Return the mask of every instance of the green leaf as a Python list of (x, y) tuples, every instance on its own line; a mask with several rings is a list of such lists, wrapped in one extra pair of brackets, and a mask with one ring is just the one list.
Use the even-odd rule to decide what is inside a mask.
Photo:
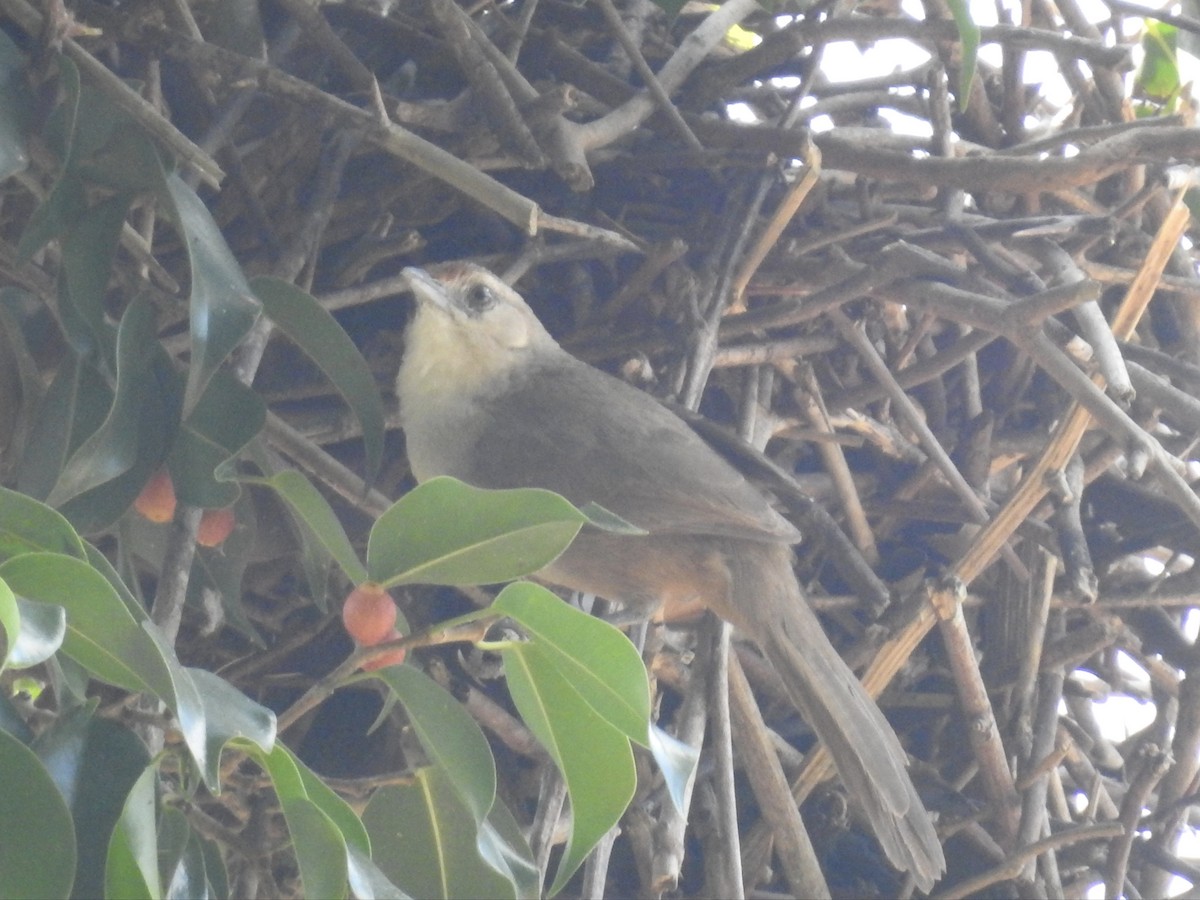
[(225, 885), (226, 877), (218, 848), (188, 828), (187, 840), (173, 868), (167, 872), (164, 880), (167, 884), (165, 896), (170, 900), (191, 900), (195, 898), (213, 898), (227, 896), (227, 891), (217, 889), (216, 884)]
[(162, 160), (153, 142), (140, 125), (113, 103), (99, 89), (84, 83), (77, 139), (79, 150), (74, 168), (89, 183), (98, 183), (121, 193), (138, 194), (163, 194), (165, 187), (166, 174)]
[(960, 80), (957, 90), (959, 111), (965, 110), (969, 102), (972, 83), (976, 73), (978, 48), (981, 40), (981, 31), (972, 16), (968, 0), (948, 0), (948, 4), (956, 25), (961, 46), (961, 59)]
[(232, 504), (239, 496), (240, 488), (217, 470), (226, 464), (260, 433), (266, 420), (266, 406), (259, 395), (226, 372), (217, 372), (210, 380), (206, 390), (181, 428), (168, 461), (178, 500), (183, 503), (208, 508), (220, 508)]
[(139, 449), (140, 423), (145, 416), (147, 403), (152, 401), (150, 378), (151, 349), (155, 344), (154, 309), (147, 298), (133, 300), (122, 319), (117, 342), (117, 386), (111, 409), (101, 426), (84, 441), (67, 462), (47, 502), (57, 506), (128, 471), (137, 459)]
[[(330, 580), (334, 559), (322, 539), (295, 507), (284, 499), (278, 490), (260, 492), (256, 507), (271, 524), (266, 527), (289, 531), (299, 545), (299, 560), (312, 598), (322, 614), (328, 612)], [(343, 527), (320, 493), (309, 484), (298, 488), (303, 496), (310, 498), (315, 493), (314, 512), (337, 544), (354, 571), (365, 577), (365, 568), (351, 548)], [(269, 479), (287, 470), (280, 457), (266, 451), (265, 442), (260, 438), (252, 442), (242, 455)], [(239, 473), (238, 478), (248, 483), (269, 486), (267, 481), (251, 479)], [(280, 534), (280, 543), (288, 543), (287, 534)], [(284, 476), (283, 483), (293, 476)]]
[(482, 825), (495, 800), (496, 774), (494, 758), (479, 726), (452, 695), (413, 665), (388, 666), (376, 673), (394, 692), (407, 711), (410, 721), (425, 750), (433, 761), (439, 764), (453, 785), (459, 790), (462, 800), (474, 819), (476, 830)]
[(147, 612), (140, 602), (132, 593), (108, 560), (94, 545), (85, 542), (85, 553), (87, 562), (106, 579), (133, 617), (140, 622), (144, 622), (148, 620)]
[[(200, 840), (200, 846), (204, 860), (206, 881), (209, 897), (213, 900), (228, 900), (230, 895), (228, 874), (226, 870), (223, 856), (220, 849), (215, 842), (208, 840)], [(169, 900), (188, 900), (195, 895), (191, 893), (171, 894)]]
[(1143, 59), (1135, 77), (1134, 96), (1148, 98), (1159, 103), (1166, 103), (1176, 96), (1181, 86), (1181, 81), (1177, 58), (1178, 30), (1174, 25), (1148, 19), (1143, 22), (1144, 28), (1142, 39)]
[(404, 786), (389, 785), (375, 791), (362, 816), (374, 849), (373, 859), (389, 880), (410, 896), (428, 898), (517, 897), (515, 884), (485, 861), (479, 851), (477, 840), (478, 828), (471, 813), (463, 803), (460, 793), (441, 766), (428, 766), (417, 771), (412, 782)]
[(58, 719), (50, 728), (38, 735), (32, 746), (67, 802), (74, 824), (77, 859), (73, 892), (76, 897), (103, 897), (104, 871), (111, 836), (124, 807), (129, 792), (149, 762), (144, 745), (131, 731), (109, 720), (93, 716), (90, 707), (80, 707)]
[[(67, 466), (79, 466), (84, 481), (97, 480), (87, 472), (88, 460), (113, 448), (124, 447), (126, 468), (114, 477), (109, 478), (62, 503), (61, 512), (81, 531), (90, 533), (107, 529), (126, 512), (153, 473), (158, 469), (178, 429), (179, 381), (165, 352), (150, 335), (142, 344), (135, 335), (128, 340), (129, 351), (119, 350), (131, 363), (118, 378), (117, 396), (111, 402), (111, 411), (107, 419), (89, 432), (85, 429), (82, 414), (72, 430), (86, 436), (88, 447), (79, 446)], [(80, 376), (84, 383), (94, 377), (86, 368)], [(76, 405), (81, 414), (85, 400), (82, 395)], [(59, 493), (63, 487), (61, 479), (54, 493)], [(132, 307), (126, 314), (126, 321), (133, 312)], [(118, 368), (125, 363), (119, 359)]]
[[(157, 843), (157, 870), (159, 884), (168, 884), (177, 874), (181, 866), (191, 833), (191, 828), (182, 812), (176, 806), (163, 804), (158, 811), (155, 836)], [(204, 897), (201, 866), (201, 881), (184, 897)]]
[[(60, 55), (57, 60), (60, 74), (60, 91), (64, 100), (53, 112), (47, 128), (52, 146), (56, 143), (63, 162), (61, 174), (46, 198), (32, 214), (18, 242), (17, 253), (19, 258), (28, 259), (49, 241), (65, 232), (87, 207), (83, 182), (75, 172), (73, 166), (77, 148), (76, 136), (82, 90), (78, 69), (68, 57)], [(56, 130), (59, 141), (54, 140)]]
[(370, 844), (366, 829), (350, 807), (281, 744), (276, 744), (269, 753), (253, 746), (245, 748), (268, 772), (283, 809), (294, 844), (306, 895), (312, 897), (341, 897), (346, 895), (349, 867), (348, 854), (351, 847), (363, 853), (369, 853)]
[(341, 833), (329, 817), (308, 799), (292, 797), (281, 802), (299, 868), (305, 897), (333, 900), (347, 896), (348, 882), (347, 848)]
[(494, 601), (492, 611), (513, 618), (537, 645), (541, 657), (551, 662), (582, 699), (606, 722), (630, 739), (644, 746), (649, 746), (650, 698), (648, 679), (640, 654), (626, 636), (612, 625), (570, 606), (542, 587), (528, 582), (508, 585)]
[(28, 552), (44, 551), (67, 555), (82, 559), (86, 557), (84, 543), (65, 517), (51, 507), (21, 493), (0, 487), (0, 560)]
[(58, 478), (66, 459), (85, 437), (98, 428), (111, 404), (112, 396), (99, 372), (81, 361), (75, 354), (69, 354), (64, 358), (42, 398), (25, 447), (18, 473), (18, 489), (23, 493), (40, 500), (48, 496)]
[(20, 612), (17, 599), (7, 584), (0, 579), (0, 672), (9, 665), (11, 653), (15, 648), (22, 630)]
[(153, 900), (163, 895), (158, 868), (157, 796), (157, 766), (149, 765), (143, 772), (130, 790), (109, 843), (104, 875), (106, 897), (135, 898)]
[[(111, 344), (111, 326), (107, 323), (104, 303), (118, 242), (130, 203), (130, 195), (120, 194), (89, 208), (70, 229), (62, 243), (62, 268), (59, 286), (60, 310), (65, 325), (74, 320), (82, 325), (82, 331), (72, 335), (72, 343), (81, 355), (106, 354)], [(105, 364), (112, 364), (112, 358), (105, 355)], [(73, 314), (69, 319), (66, 314), (69, 309)]]
[(232, 740), (241, 739), (251, 742), (266, 754), (274, 748), (276, 735), (276, 718), (272, 711), (252, 700), (220, 676), (206, 670), (186, 667), (185, 671), (194, 685), (204, 709), (206, 726), (205, 737), (206, 742), (204, 779), (210, 790), (216, 792), (220, 789), (219, 764), (222, 749)]
[(76, 865), (76, 842), (71, 816), (62, 795), (35, 753), (6, 731), (0, 729), (0, 782), (5, 786), (0, 792), (0, 898), (66, 898), (70, 896)]
[(373, 526), (368, 544), (367, 565), (370, 578), (386, 587), (410, 583), (458, 585), (504, 582), (540, 570), (563, 553), (587, 518), (559, 495), (540, 489), (486, 490), (470, 486), (450, 477), (438, 477), (421, 484), (390, 507)]
[(372, 900), (410, 900), (409, 896), (393, 884), (379, 867), (369, 857), (354, 847), (350, 847), (348, 855), (348, 881), (353, 896), (360, 898), (372, 898)]
[(67, 627), (62, 650), (98, 678), (133, 691), (149, 691), (168, 706), (175, 714), (186, 742), (202, 771), (215, 773), (215, 768), (206, 767), (206, 725), (204, 707), (190, 676), (179, 666), (172, 651), (142, 610), (131, 609), (103, 573), (79, 560), (54, 553), (27, 553), (0, 564), (0, 577), (17, 593), (28, 600), (54, 604), (66, 610)]
[(318, 365), (346, 401), (362, 427), (366, 459), (366, 481), (371, 484), (377, 476), (382, 462), (384, 439), (384, 407), (370, 368), (357, 348), (335, 318), (308, 293), (289, 283), (271, 277), (259, 277), (251, 281), (251, 286), (271, 320)]
[(537, 640), (514, 643), (502, 650), (510, 693), (522, 717), (558, 765), (567, 787), (572, 809), (572, 829), (549, 894), (557, 893), (603, 836), (617, 823), (633, 796), (636, 785), (636, 772), (629, 740), (604, 720), (570, 683), (558, 667), (558, 659)]
[(167, 176), (165, 190), (161, 198), (184, 241), (188, 254), (191, 274), (190, 319), (191, 354), (184, 400), (185, 418), (200, 399), (217, 369), (254, 325), (261, 311), (261, 305), (252, 294), (240, 267), (204, 204), (192, 188), (176, 175)]
[(370, 850), (369, 838), (361, 822), (350, 806), (326, 785), (285, 746), (277, 743), (268, 751), (259, 748), (250, 748), (249, 752), (268, 771), (277, 794), (281, 800), (294, 799), (305, 799), (311, 801), (336, 824), (345, 837), (348, 844), (366, 852)]
[(131, 691), (149, 690), (174, 710), (177, 705), (171, 676), (160, 648), (134, 617), (104, 576), (82, 561), (58, 553), (25, 553), (0, 564), (0, 576), (17, 594), (30, 600), (57, 604), (67, 611), (67, 633), (63, 646), (66, 653), (86, 667), (96, 677)]
[(294, 470), (283, 470), (267, 478), (244, 478), (247, 482), (264, 484), (274, 489), (289, 505), (304, 524), (330, 554), (351, 581), (357, 584), (367, 580), (367, 571), (356, 554), (339, 520), (327, 501), (302, 474)]
[(541, 896), (542, 876), (520, 826), (503, 802), (497, 801), (489, 812), (488, 818), (478, 836), (477, 845), (484, 861), (511, 881), (516, 886), (518, 898), (537, 898)]
[(337, 827), (348, 847), (369, 855), (371, 851), (370, 840), (366, 829), (361, 820), (352, 808), (318, 776), (297, 758), (292, 757), (306, 795)]
[(39, 665), (54, 655), (61, 646), (66, 634), (66, 614), (64, 609), (56, 604), (38, 603), (16, 598), (20, 616), (20, 628), (15, 643), (9, 648), (9, 664), (16, 669), (24, 669)]

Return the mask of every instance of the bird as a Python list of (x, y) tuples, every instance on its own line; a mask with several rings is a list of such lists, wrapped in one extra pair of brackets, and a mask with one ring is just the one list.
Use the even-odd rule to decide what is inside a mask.
[(778, 671), (794, 705), (829, 750), (841, 779), (859, 804), (889, 861), (927, 892), (946, 869), (941, 843), (907, 770), (907, 756), (889, 723), (827, 638), (795, 577), (792, 547), (802, 537), (763, 494), (676, 415), (649, 394), (575, 358), (558, 344), (518, 292), (489, 270), (465, 261), (403, 269), (417, 306), (407, 327), (396, 389), (409, 464), (418, 483), (445, 474), (478, 487), (495, 489), (533, 487), (554, 491), (576, 505), (597, 504), (645, 533), (630, 535), (584, 526), (570, 546), (536, 576), (551, 584), (598, 596), (633, 609), (700, 605), (718, 614), (757, 645)]

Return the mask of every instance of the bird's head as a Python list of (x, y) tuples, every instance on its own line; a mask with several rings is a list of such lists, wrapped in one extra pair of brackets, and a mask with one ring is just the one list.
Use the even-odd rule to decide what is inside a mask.
[(503, 388), (525, 367), (533, 366), (545, 355), (563, 352), (520, 295), (490, 271), (472, 264), (457, 262), (424, 269), (408, 267), (403, 272), (417, 301), (416, 314), (407, 331), (405, 355), (396, 384), (402, 402), (418, 393), (428, 396), (480, 396)]

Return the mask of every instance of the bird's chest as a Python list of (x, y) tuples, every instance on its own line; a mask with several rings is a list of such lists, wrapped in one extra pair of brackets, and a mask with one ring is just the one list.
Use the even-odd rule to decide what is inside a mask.
[(444, 404), (411, 411), (404, 415), (404, 425), (407, 453), (414, 476), (421, 482), (440, 475), (448, 475), (467, 481), (474, 481), (471, 462), (475, 446), (479, 438), (479, 416), (456, 405)]

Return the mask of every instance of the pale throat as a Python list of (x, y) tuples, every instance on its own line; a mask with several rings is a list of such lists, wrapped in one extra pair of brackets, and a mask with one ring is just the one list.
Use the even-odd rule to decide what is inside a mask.
[(509, 381), (514, 360), (510, 351), (499, 347), (485, 334), (476, 334), (437, 312), (421, 308), (410, 324), (404, 359), (397, 377), (396, 390), (401, 403), (402, 416), (418, 415), (442, 403), (490, 394)]

